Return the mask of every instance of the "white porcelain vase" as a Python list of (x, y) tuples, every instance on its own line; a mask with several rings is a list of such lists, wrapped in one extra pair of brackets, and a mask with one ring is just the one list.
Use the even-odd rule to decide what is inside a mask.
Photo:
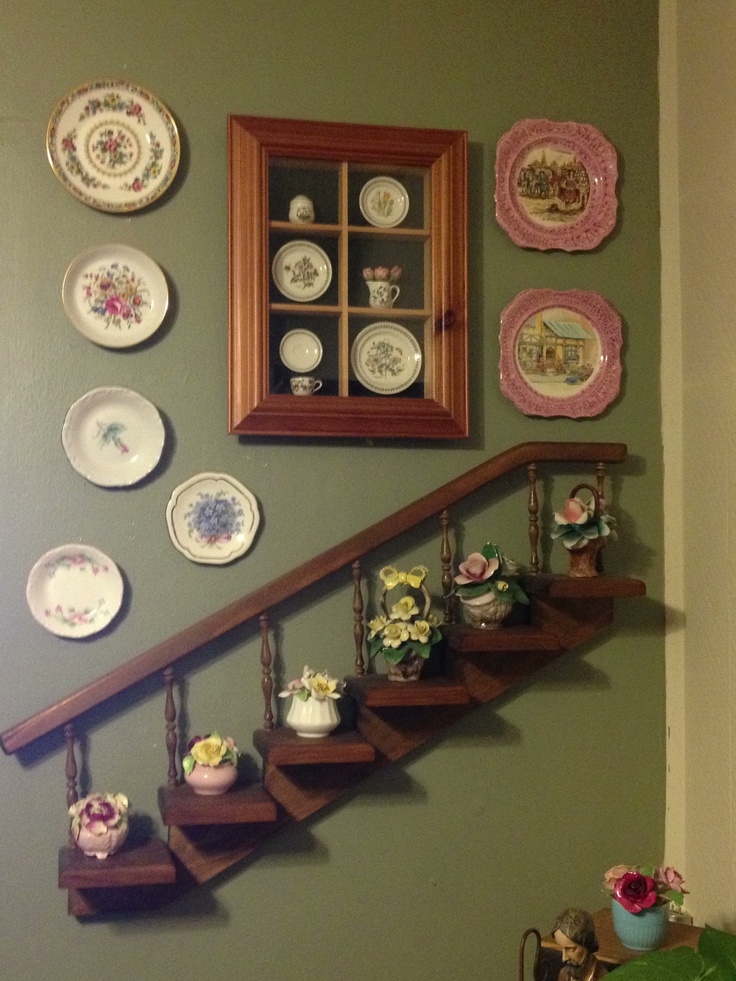
[(309, 738), (317, 738), (325, 736), (339, 725), (340, 719), (335, 700), (330, 698), (318, 699), (310, 697), (305, 700), (292, 696), (291, 703), (286, 719), (287, 725), (294, 729), (298, 736)]

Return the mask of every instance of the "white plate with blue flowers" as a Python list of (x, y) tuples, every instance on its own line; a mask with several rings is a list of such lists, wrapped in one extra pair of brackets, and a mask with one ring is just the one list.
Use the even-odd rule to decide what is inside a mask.
[(166, 517), (169, 532), (173, 545), (191, 561), (203, 564), (226, 564), (243, 555), (251, 546), (259, 525), (260, 515), (256, 500), (252, 493), (228, 474), (205, 472), (196, 475), (179, 485), (173, 492), (167, 506)]

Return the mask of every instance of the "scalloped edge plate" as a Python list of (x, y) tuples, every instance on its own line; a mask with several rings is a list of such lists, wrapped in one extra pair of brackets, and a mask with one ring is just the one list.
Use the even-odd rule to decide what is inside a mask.
[(138, 393), (130, 389), (119, 387), (101, 387), (89, 391), (72, 404), (67, 413), (62, 429), (62, 443), (69, 462), (78, 473), (93, 484), (105, 487), (124, 487), (136, 484), (152, 471), (160, 459), (165, 440), (165, 430), (160, 414), (154, 405)]
[(100, 632), (110, 624), (120, 610), (124, 592), (123, 580), (117, 565), (104, 553), (92, 546), (73, 543), (51, 549), (39, 558), (30, 571), (26, 586), (26, 599), (30, 610), (36, 621), (48, 631), (58, 636), (76, 639), (84, 638)]
[[(569, 251), (593, 249), (615, 229), (617, 212), (616, 185), (618, 174), (616, 149), (597, 128), (589, 124), (570, 122), (556, 122), (545, 119), (526, 119), (516, 123), (498, 140), (496, 156), (496, 219), (516, 245), (543, 250), (554, 249)], [(567, 165), (569, 169), (569, 189), (563, 194), (546, 195), (533, 158), (540, 154)], [(547, 168), (554, 178), (554, 167), (540, 168), (549, 191)]]
[(56, 177), (71, 194), (90, 207), (107, 212), (127, 212), (141, 209), (158, 199), (172, 183), (180, 162), (180, 143), (178, 131), (171, 112), (153, 93), (127, 80), (95, 80), (75, 88), (58, 102), (53, 111), (47, 129), (46, 140), (47, 156)]
[[(622, 331), (620, 315), (601, 294), (582, 290), (558, 291), (547, 289), (532, 289), (520, 292), (504, 310), (501, 317), (500, 345), (501, 353), (499, 366), (501, 392), (525, 415), (549, 417), (562, 416), (574, 418), (591, 417), (601, 414), (617, 397), (620, 392)], [(585, 361), (579, 370), (560, 371), (541, 350), (538, 335), (543, 331), (545, 314), (557, 347), (561, 346), (563, 355), (565, 336), (581, 342)]]
[(173, 545), (191, 561), (202, 564), (226, 564), (243, 555), (252, 544), (260, 522), (260, 515), (257, 502), (252, 493), (233, 477), (223, 473), (203, 472), (188, 479), (175, 488), (167, 505), (166, 520)]

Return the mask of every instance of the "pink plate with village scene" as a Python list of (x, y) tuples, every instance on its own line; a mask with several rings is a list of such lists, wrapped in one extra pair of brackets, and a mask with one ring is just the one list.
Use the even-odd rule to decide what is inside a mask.
[(500, 380), (502, 393), (524, 414), (539, 416), (593, 417), (603, 412), (619, 394), (621, 377), (620, 353), (622, 344), (621, 319), (608, 300), (597, 293), (579, 290), (559, 291), (548, 289), (535, 289), (520, 292), (502, 313), (500, 337)]
[(541, 250), (556, 249), (568, 251), (591, 250), (614, 230), (617, 212), (616, 183), (618, 174), (616, 149), (593, 125), (571, 122), (555, 122), (544, 119), (528, 119), (516, 123), (498, 142), (496, 160), (496, 216), (500, 225), (517, 245)]

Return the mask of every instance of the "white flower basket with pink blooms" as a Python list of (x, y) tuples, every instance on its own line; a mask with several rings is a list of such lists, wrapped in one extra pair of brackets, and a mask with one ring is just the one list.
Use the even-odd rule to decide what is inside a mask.
[(71, 832), (79, 848), (88, 856), (104, 859), (118, 851), (123, 846), (128, 834), (128, 817), (129, 805), (128, 798), (122, 794), (104, 794), (94, 793), (80, 799), (69, 808), (69, 814), (71, 818)]
[(502, 554), (497, 544), (486, 543), (481, 552), (471, 553), (464, 562), (460, 563), (451, 593), (459, 597), (470, 625), (485, 629), (497, 629), (510, 613), (515, 602), (528, 604), (529, 600), (517, 581), (519, 568), (517, 564)]

